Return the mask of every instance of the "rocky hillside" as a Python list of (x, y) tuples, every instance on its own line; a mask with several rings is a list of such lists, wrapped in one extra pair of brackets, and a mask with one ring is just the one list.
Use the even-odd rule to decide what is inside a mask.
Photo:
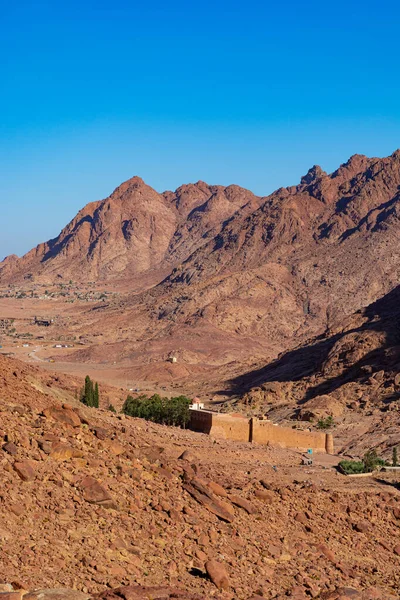
[[(76, 403), (55, 402), (53, 395), (32, 387), (30, 378), (39, 371), (23, 371), (19, 364), (2, 357), (0, 364), (0, 410), (1, 420), (0, 475), (2, 484), (0, 494), (0, 591), (9, 594), (4, 600), (18, 600), (24, 593), (27, 600), (86, 600), (92, 598), (135, 600), (179, 598), (193, 600), (202, 598), (270, 600), (345, 599), (369, 600), (398, 597), (400, 549), (398, 540), (400, 523), (400, 495), (393, 480), (349, 480), (316, 458), (313, 469), (301, 467), (301, 457), (296, 452), (227, 441), (215, 441), (204, 435), (135, 420), (100, 409), (90, 409)], [(26, 387), (24, 394), (12, 391), (16, 384)], [(62, 592), (40, 591), (56, 588), (71, 588)]]
[(242, 398), (234, 404), (248, 412), (263, 413), (268, 412), (275, 417), (284, 415), (288, 418), (314, 421), (331, 415), (337, 423), (346, 424), (349, 430), (353, 429), (354, 434), (350, 442), (346, 443), (342, 450), (360, 454), (369, 447), (375, 447), (380, 453), (390, 457), (392, 448), (400, 444), (400, 285), (367, 308), (359, 311), (336, 323), (322, 335), (282, 355), (266, 366), (236, 379), (232, 383), (236, 393), (242, 394)]
[[(262, 363), (324, 331), (335, 322), (373, 302), (395, 287), (400, 280), (400, 248), (398, 241), (400, 206), (400, 150), (388, 158), (376, 159), (355, 155), (330, 176), (314, 166), (298, 186), (279, 190), (261, 202), (253, 212), (238, 211), (224, 223), (218, 234), (203, 243), (159, 285), (138, 295), (127, 295), (118, 306), (102, 306), (101, 317), (92, 327), (105, 341), (116, 343), (108, 349), (114, 360), (133, 359), (156, 351), (160, 354), (176, 348), (185, 365), (225, 366), (240, 363), (245, 371), (251, 361)], [(95, 359), (101, 349), (94, 348), (83, 360)], [(117, 339), (111, 325), (117, 321), (122, 333)], [(104, 326), (104, 315), (108, 316), (110, 329)]]
[(220, 230), (222, 223), (240, 209), (245, 213), (255, 209), (259, 202), (252, 193), (237, 186), (228, 187), (210, 186), (202, 182), (182, 186), (174, 192), (158, 193), (136, 176), (121, 185), (106, 199), (86, 205), (55, 239), (39, 245), (20, 259), (14, 255), (6, 258), (0, 265), (0, 282), (20, 281), (27, 278), (37, 281), (73, 280), (78, 281), (103, 281), (120, 277), (130, 278), (130, 287), (135, 289), (137, 275), (147, 273), (152, 283), (155, 272), (168, 273), (174, 264), (178, 264)]

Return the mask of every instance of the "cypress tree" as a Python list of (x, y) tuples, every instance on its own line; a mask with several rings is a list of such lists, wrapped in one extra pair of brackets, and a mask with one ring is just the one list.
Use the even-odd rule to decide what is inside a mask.
[(94, 397), (93, 384), (88, 374), (85, 378), (85, 382), (84, 391), (82, 402), (88, 406), (91, 407), (93, 406)]
[(99, 406), (99, 391), (98, 382), (96, 382), (95, 385), (93, 396), (93, 406), (96, 408), (100, 407)]

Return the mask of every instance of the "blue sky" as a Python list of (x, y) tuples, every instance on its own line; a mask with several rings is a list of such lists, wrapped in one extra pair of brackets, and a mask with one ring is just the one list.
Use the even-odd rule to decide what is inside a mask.
[(356, 152), (376, 156), (388, 155), (400, 146), (400, 53), (397, 41), (400, 22), (400, 8), (395, 1), (278, 2), (246, 0), (188, 2), (73, 0), (66, 2), (0, 0), (0, 199), (1, 213), (0, 258), (11, 253), (21, 254), (57, 234), (85, 203), (108, 196), (121, 181), (138, 174), (160, 192), (197, 179), (220, 184), (236, 183), (264, 195), (281, 186), (295, 184), (315, 162), (330, 172)]

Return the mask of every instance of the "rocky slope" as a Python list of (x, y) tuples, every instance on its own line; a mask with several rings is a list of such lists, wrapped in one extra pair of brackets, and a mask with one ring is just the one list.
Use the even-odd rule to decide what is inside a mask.
[(289, 418), (316, 421), (331, 415), (337, 423), (347, 424), (348, 430), (354, 432), (352, 439), (344, 445), (343, 450), (362, 455), (367, 448), (374, 447), (383, 455), (390, 457), (392, 448), (400, 443), (400, 287), (398, 286), (376, 302), (336, 323), (322, 335), (280, 356), (269, 365), (238, 378), (232, 382), (233, 387), (242, 397), (235, 405), (249, 412), (269, 413), (273, 416), (284, 415)]
[(29, 278), (35, 281), (73, 280), (78, 281), (102, 281), (118, 278), (129, 279), (131, 290), (137, 285), (146, 287), (149, 283), (136, 282), (138, 274), (148, 273), (149, 282), (153, 282), (154, 273), (168, 273), (172, 265), (177, 264), (219, 231), (222, 223), (240, 209), (245, 213), (258, 206), (258, 200), (252, 193), (237, 186), (228, 187), (210, 186), (202, 182), (182, 186), (174, 192), (158, 193), (136, 176), (120, 185), (107, 199), (87, 204), (55, 239), (39, 245), (20, 259), (14, 255), (6, 258), (0, 265), (0, 282), (18, 281)]
[[(55, 381), (50, 394), (32, 387), (32, 377), (39, 378), (39, 370), (28, 370), (10, 359), (0, 357), (0, 406), (1, 424), (0, 473), (2, 484), (0, 494), (0, 591), (23, 590), (3, 599), (19, 600), (24, 591), (74, 587), (75, 592), (35, 592), (25, 600), (85, 600), (90, 597), (131, 600), (181, 598), (196, 600), (202, 598), (270, 600), (344, 599), (373, 600), (398, 597), (400, 549), (398, 541), (400, 522), (400, 494), (393, 480), (350, 480), (340, 476), (316, 458), (314, 468), (300, 467), (301, 457), (296, 452), (233, 442), (212, 440), (208, 436), (149, 423), (78, 405), (70, 394), (70, 404), (54, 402)], [(11, 392), (18, 381), (18, 391)]]

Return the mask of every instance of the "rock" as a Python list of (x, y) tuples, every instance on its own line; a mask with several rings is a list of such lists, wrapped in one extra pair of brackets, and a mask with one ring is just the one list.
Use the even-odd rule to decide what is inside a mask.
[(393, 553), (399, 556), (400, 556), (400, 545), (396, 545), (393, 549)]
[(24, 600), (88, 600), (91, 596), (90, 594), (84, 593), (76, 590), (64, 588), (56, 588), (54, 589), (41, 589), (30, 592), (23, 596)]
[(261, 481), (260, 479), (260, 484), (267, 490), (272, 490), (272, 487), (270, 483), (263, 479)]
[(222, 589), (225, 590), (229, 589), (230, 585), (229, 577), (226, 569), (224, 565), (220, 563), (215, 560), (210, 560), (206, 562), (205, 567), (208, 575), (210, 579), (218, 589)]
[(367, 521), (364, 521), (366, 520), (355, 523), (353, 526), (356, 531), (362, 533), (368, 533), (371, 529), (371, 524)]
[(105, 507), (106, 508), (112, 508), (116, 509), (117, 505), (109, 492), (94, 478), (90, 476), (86, 476), (80, 483), (79, 486), (83, 493), (83, 497), (87, 502)]
[(119, 456), (124, 454), (125, 452), (125, 447), (117, 441), (115, 440), (107, 440), (103, 442), (103, 447), (113, 454), (115, 456)]
[(234, 517), (234, 510), (232, 506), (227, 503), (217, 499), (208, 487), (204, 481), (198, 478), (193, 478), (189, 484), (183, 485), (183, 488), (194, 498), (211, 512), (224, 521), (231, 522)]
[(21, 516), (25, 511), (25, 507), (22, 504), (18, 503), (13, 503), (15, 504), (10, 504), (9, 509), (13, 514), (17, 516)]
[(237, 506), (243, 509), (249, 514), (253, 514), (257, 513), (257, 509), (247, 500), (237, 495), (230, 495), (229, 498), (230, 501)]
[(191, 463), (196, 463), (197, 461), (197, 457), (189, 450), (185, 450), (178, 458), (180, 459), (178, 460), (183, 460), (187, 461)]
[(23, 481), (30, 481), (34, 480), (36, 475), (34, 469), (29, 461), (26, 460), (24, 461), (14, 463), (13, 467), (16, 472)]
[(21, 600), (23, 596), (23, 591), (21, 590), (17, 590), (19, 591), (8, 591), (0, 592), (0, 600)]
[(91, 429), (95, 435), (98, 439), (103, 440), (107, 439), (109, 436), (108, 432), (105, 428), (96, 426), (96, 427)]
[(255, 490), (254, 494), (257, 499), (267, 503), (272, 503), (274, 499), (274, 493), (266, 490)]
[(52, 445), (50, 453), (50, 457), (58, 461), (64, 461), (69, 460), (72, 458), (79, 458), (83, 456), (83, 452), (76, 449), (66, 444), (62, 443), (57, 443)]
[(393, 515), (396, 519), (400, 519), (400, 509), (396, 507), (394, 507), (393, 510)]
[(13, 456), (14, 456), (18, 453), (18, 449), (16, 445), (12, 442), (7, 442), (7, 443), (3, 445), (3, 450), (9, 454)]
[(212, 481), (208, 481), (208, 486), (211, 491), (218, 496), (223, 497), (227, 497), (228, 495), (226, 491), (222, 486), (217, 483)]
[(329, 560), (334, 563), (336, 562), (336, 558), (335, 555), (327, 546), (323, 544), (320, 544), (316, 547), (319, 552), (320, 552)]
[(92, 598), (96, 600), (168, 600), (177, 598), (183, 600), (204, 600), (204, 596), (189, 593), (181, 589), (165, 586), (153, 586), (145, 587), (138, 585), (131, 585), (111, 590), (106, 590), (92, 597)]
[(75, 428), (81, 426), (81, 420), (75, 411), (70, 408), (61, 408), (54, 406), (44, 410), (43, 413), (46, 418), (52, 418), (58, 422), (71, 426)]

